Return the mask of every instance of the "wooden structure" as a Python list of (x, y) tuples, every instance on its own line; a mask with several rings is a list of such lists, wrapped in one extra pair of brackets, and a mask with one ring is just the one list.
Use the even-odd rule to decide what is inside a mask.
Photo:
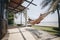
[[(24, 11), (23, 14), (24, 12), (25, 18), (25, 27), (27, 25), (26, 21), (27, 23), (26, 19), (27, 21), (27, 12), (24, 10), (27, 9), (30, 4), (34, 4), (32, 5), (38, 6), (36, 4), (32, 3), (34, 1), (32, 0), (31, 1), (25, 0), (15, 0), (17, 1), (13, 0), (10, 0), (8, 4), (7, 10), (10, 12), (16, 13)], [(21, 5), (25, 2), (29, 3), (28, 4), (27, 6)], [(26, 15), (25, 16), (25, 14), (26, 14)]]
[[(36, 6), (34, 3), (32, 3), (33, 0), (31, 2), (26, 0), (10, 0), (8, 4), (7, 10), (10, 12), (16, 13), (21, 12), (25, 9), (31, 4), (35, 5)], [(29, 3), (26, 7), (21, 4), (25, 2), (25, 1)]]
[[(33, 0), (31, 0), (31, 3), (30, 1), (26, 0), (0, 0), (0, 40), (2, 39), (3, 35), (5, 35), (7, 32), (7, 24), (8, 26), (7, 20), (8, 22), (7, 17), (8, 11), (11, 12), (16, 13), (21, 12), (25, 9), (31, 4), (35, 5), (36, 7), (36, 4), (32, 3)], [(25, 2), (25, 1), (29, 3), (26, 7), (21, 4)], [(4, 15), (4, 13), (6, 17), (5, 19), (3, 15)], [(6, 10), (5, 12), (3, 11)], [(26, 21), (26, 20), (25, 19), (25, 21)]]

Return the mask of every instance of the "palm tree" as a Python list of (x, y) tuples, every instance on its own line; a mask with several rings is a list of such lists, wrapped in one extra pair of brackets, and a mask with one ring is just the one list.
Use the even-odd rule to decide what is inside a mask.
[[(0, 40), (1, 40), (6, 31), (5, 30), (6, 26), (4, 29), (4, 18), (3, 14), (4, 16), (4, 11), (6, 3), (8, 0), (0, 0)], [(3, 29), (4, 31), (5, 32), (2, 31)]]
[[(58, 23), (60, 24), (60, 12), (59, 14), (60, 6), (60, 0), (43, 0), (41, 4), (42, 6), (42, 8), (44, 8), (50, 4), (50, 6), (48, 10), (49, 11), (51, 12), (49, 13), (57, 11), (58, 17)], [(60, 29), (60, 25), (59, 26)]]

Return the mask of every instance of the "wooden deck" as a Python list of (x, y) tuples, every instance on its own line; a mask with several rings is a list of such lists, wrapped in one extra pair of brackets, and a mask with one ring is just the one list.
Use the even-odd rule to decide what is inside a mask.
[(6, 35), (2, 40), (59, 40), (59, 38), (55, 36), (53, 36), (46, 32), (41, 30), (37, 30), (31, 27), (20, 27), (16, 28), (8, 29), (8, 33)]

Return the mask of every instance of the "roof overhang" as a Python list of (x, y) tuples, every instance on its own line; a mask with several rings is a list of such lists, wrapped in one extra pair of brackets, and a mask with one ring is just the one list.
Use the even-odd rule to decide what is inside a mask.
[[(9, 12), (18, 13), (16, 12), (21, 12), (25, 9), (31, 4), (35, 5), (35, 6), (37, 5), (31, 2), (34, 0), (29, 1), (25, 0), (9, 0), (7, 9)], [(29, 3), (26, 7), (21, 4), (25, 2), (25, 1)]]

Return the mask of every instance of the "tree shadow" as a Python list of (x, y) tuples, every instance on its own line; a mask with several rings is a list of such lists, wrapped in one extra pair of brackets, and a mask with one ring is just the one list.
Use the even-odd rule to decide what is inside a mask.
[(52, 34), (58, 37), (60, 37), (60, 29), (56, 27), (52, 27), (53, 30), (44, 30), (43, 28), (43, 31), (46, 31), (51, 33), (55, 33), (56, 34)]
[(54, 27), (56, 28), (52, 28), (57, 31), (57, 32), (56, 36), (60, 37), (60, 28), (58, 28)]
[(45, 28), (43, 27), (48, 28), (54, 29), (52, 30), (47, 30), (41, 29), (44, 31), (56, 33), (56, 34), (53, 35), (60, 37), (60, 28), (56, 27), (48, 26), (37, 26), (40, 27)]
[(51, 40), (59, 37), (54, 37), (52, 38), (48, 38), (45, 40)]
[(38, 38), (41, 38), (41, 36), (39, 35), (43, 34), (38, 31), (39, 30), (33, 29), (25, 29), (28, 31), (33, 35), (34, 35)]
[(4, 40), (8, 40), (9, 36), (9, 33), (8, 33), (1, 39)]
[[(60, 37), (59, 31), (55, 30), (56, 31), (52, 30), (42, 30), (44, 31), (56, 33), (54, 37), (51, 38), (51, 37), (44, 39), (46, 40), (50, 40)], [(44, 33), (40, 33), (37, 29), (25, 29), (31, 32), (33, 34), (31, 35), (36, 35), (38, 37), (36, 38), (41, 38), (40, 34), (41, 35)], [(56, 27), (51, 28), (54, 29)], [(49, 28), (50, 28), (50, 27), (49, 26)]]

